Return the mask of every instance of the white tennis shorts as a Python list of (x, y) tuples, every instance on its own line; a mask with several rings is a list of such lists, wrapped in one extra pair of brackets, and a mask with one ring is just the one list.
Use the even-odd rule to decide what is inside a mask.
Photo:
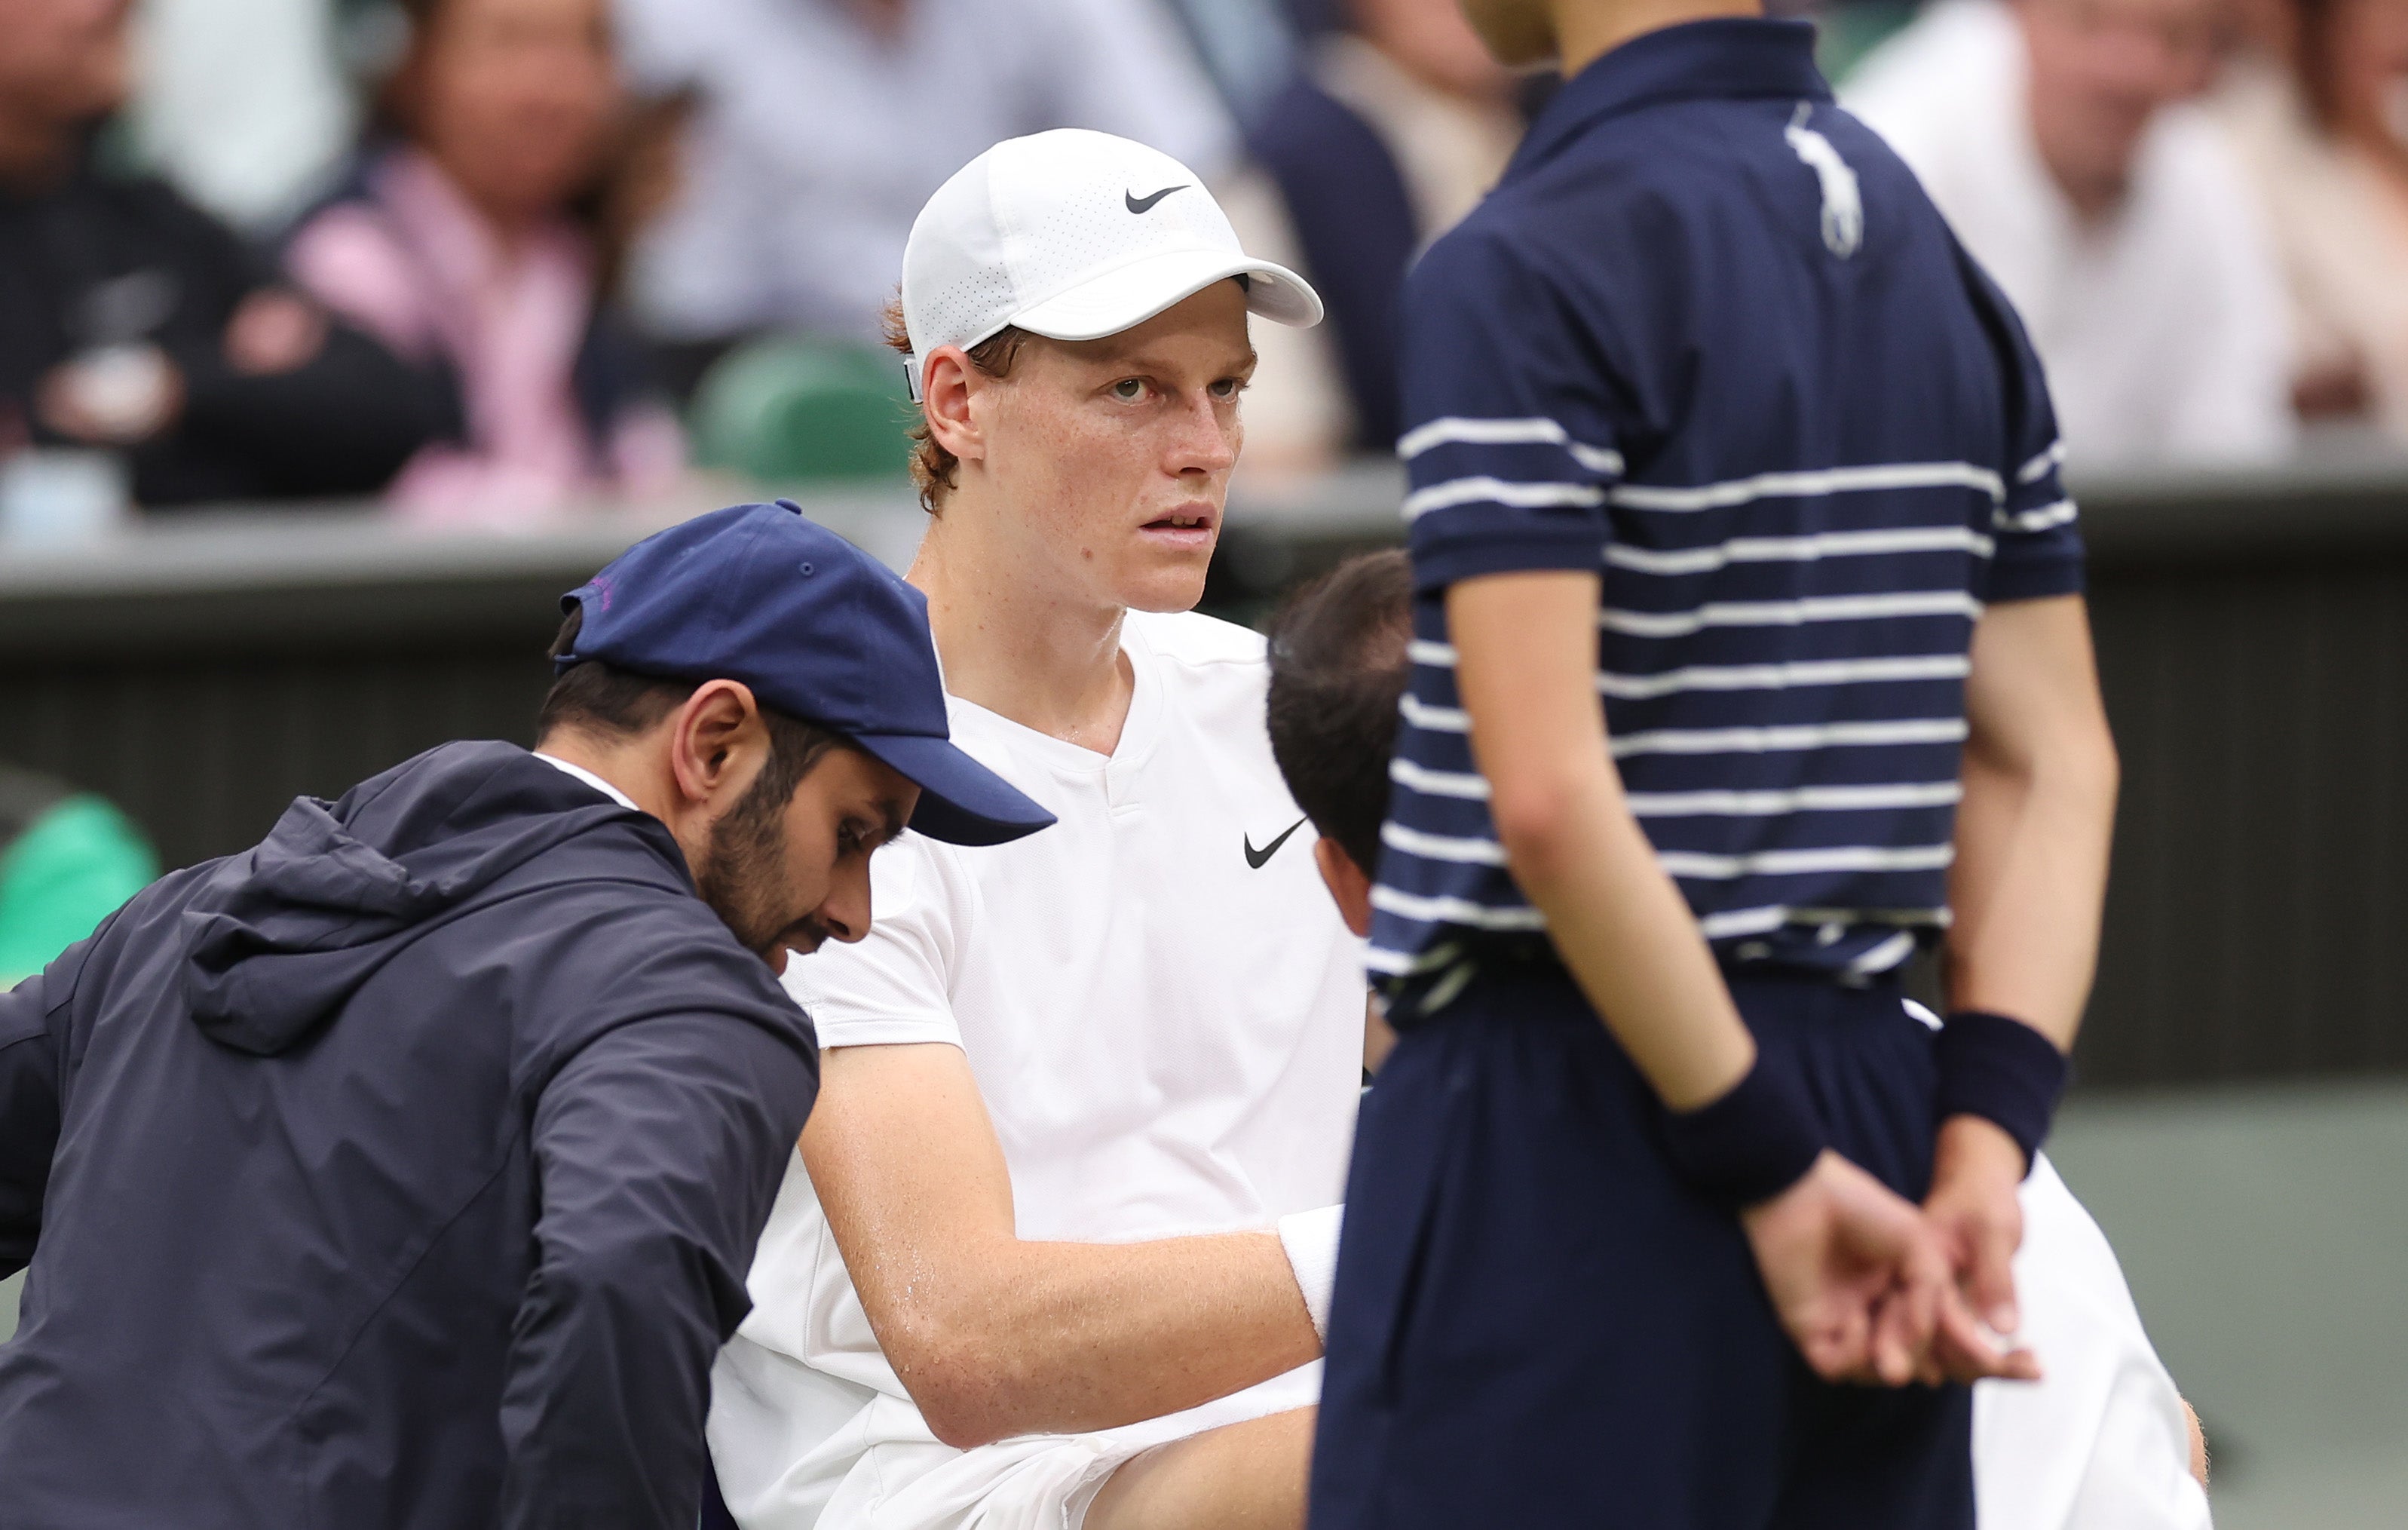
[[(915, 1408), (881, 1397), (775, 1477), (738, 1482), (726, 1468), (733, 1437), (714, 1434), (729, 1508), (745, 1530), (1078, 1530), (1093, 1500), (1118, 1467), (1150, 1449), (1230, 1424), (1312, 1406), (1318, 1400), (1322, 1366), (1316, 1362), (1237, 1393), (1181, 1413), (1092, 1434), (1020, 1436), (964, 1451), (930, 1438)], [(740, 1386), (743, 1371), (724, 1365), (719, 1386)], [(749, 1358), (772, 1364), (792, 1363), (756, 1353)], [(723, 1430), (736, 1423), (724, 1411), (715, 1422)], [(758, 1448), (745, 1451), (747, 1459), (763, 1459)]]

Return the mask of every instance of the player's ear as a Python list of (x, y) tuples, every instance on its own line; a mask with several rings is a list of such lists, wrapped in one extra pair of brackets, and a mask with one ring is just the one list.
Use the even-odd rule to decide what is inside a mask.
[(1370, 877), (1335, 839), (1325, 836), (1314, 841), (1313, 852), (1316, 865), (1349, 930), (1358, 937), (1368, 937), (1371, 930)]
[(960, 347), (943, 346), (931, 353), (924, 365), (922, 410), (934, 443), (959, 460), (974, 460), (983, 457), (983, 433), (972, 415), (973, 365)]

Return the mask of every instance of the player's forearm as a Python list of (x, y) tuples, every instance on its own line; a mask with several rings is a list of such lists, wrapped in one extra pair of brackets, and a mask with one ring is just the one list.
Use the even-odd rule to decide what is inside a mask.
[(1687, 1110), (1719, 1097), (1748, 1071), (1756, 1051), (1693, 917), (1624, 803), (1618, 786), (1601, 770), (1599, 777), (1570, 794), (1544, 831), (1505, 832), (1508, 862), (1526, 895), (1545, 915), (1554, 944), (1584, 992), (1665, 1103), (1674, 1110)]
[(1628, 810), (1609, 756), (1603, 714), (1594, 682), (1598, 580), (1591, 574), (1546, 572), (1491, 576), (1456, 585), (1446, 599), (1461, 699), (1470, 718), (1472, 751), (1490, 787), (1490, 809), (1508, 866), (1526, 897), (1544, 914), (1554, 945), (1594, 1006), (1668, 1105), (1682, 1111), (1717, 1099), (1748, 1072), (1756, 1051), (1694, 919)]
[(2057, 610), (2002, 608), (1984, 619), (2007, 624), (1976, 639), (1969, 740), (1950, 887), (1954, 921), (1948, 943), (1948, 988), (1951, 1008), (1983, 1010), (2021, 1018), (2070, 1051), (2095, 973), (2118, 777), (2115, 754), (2091, 675), (2087, 634), (2077, 601), (2043, 603)]
[(966, 1447), (1025, 1433), (1091, 1431), (1181, 1410), (1279, 1374), (1317, 1356), (1320, 1342), (1279, 1234), (1264, 1231), (1115, 1244), (1022, 1241), (1010, 1173), (964, 1055), (950, 1045), (835, 1046), (823, 1055), (824, 1090), (801, 1141), (802, 1155), (843, 1260), (885, 1356), (940, 1440)]
[(910, 1300), (884, 1305), (878, 1334), (890, 1361), (939, 1438), (964, 1448), (1015, 1435), (1095, 1431), (1175, 1412), (1233, 1393), (1319, 1357), (1320, 1345), (1279, 1236), (1262, 1232), (1112, 1245), (1002, 1241), (957, 1250), (952, 1269), (928, 1271)]
[(2033, 1025), (2070, 1051), (2095, 972), (2114, 796), (2113, 766), (2020, 777), (1968, 761), (1952, 893), (1956, 920), (1949, 943), (1948, 986), (1951, 1007), (2008, 1014)]

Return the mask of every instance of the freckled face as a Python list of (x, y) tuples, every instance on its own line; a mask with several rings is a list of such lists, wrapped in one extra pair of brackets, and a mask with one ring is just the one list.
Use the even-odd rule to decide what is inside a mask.
[(1254, 368), (1243, 292), (1234, 281), (1218, 282), (1136, 328), (1096, 341), (1030, 340), (1006, 381), (981, 390), (973, 403), (987, 440), (985, 469), (1014, 512), (1049, 577), (1062, 582), (1065, 597), (1147, 611), (1184, 611), (1199, 600), (1225, 511), (1228, 479), (1243, 442), (1239, 399)]

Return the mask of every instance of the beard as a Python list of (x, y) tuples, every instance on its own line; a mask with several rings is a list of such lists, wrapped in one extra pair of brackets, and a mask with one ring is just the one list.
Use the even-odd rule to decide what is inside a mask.
[(782, 820), (788, 801), (762, 787), (770, 784), (761, 780), (711, 827), (706, 855), (695, 877), (697, 893), (747, 949), (770, 961), (781, 945), (806, 953), (817, 949), (829, 933), (795, 889), (784, 866)]

